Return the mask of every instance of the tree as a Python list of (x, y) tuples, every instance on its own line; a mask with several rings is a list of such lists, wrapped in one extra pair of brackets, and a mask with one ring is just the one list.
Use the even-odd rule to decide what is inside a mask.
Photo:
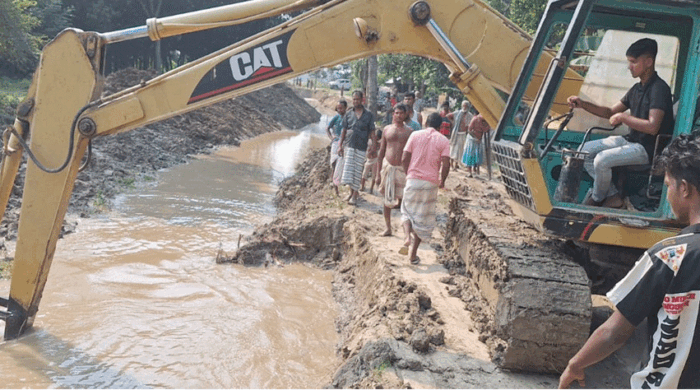
[[(161, 12), (161, 7), (164, 0), (137, 0), (136, 2), (141, 6), (148, 18), (156, 18), (160, 16)], [(155, 50), (154, 54), (155, 58), (155, 68), (158, 73), (162, 73), (163, 69), (161, 47), (161, 41), (159, 40), (154, 43)]]
[(376, 118), (378, 109), (378, 90), (377, 81), (378, 61), (377, 56), (370, 56), (367, 61), (368, 65), (367, 90), (367, 103), (369, 107), (369, 110)]
[(40, 23), (32, 30), (32, 34), (41, 40), (41, 46), (52, 39), (64, 29), (70, 26), (73, 18), (73, 8), (63, 4), (62, 0), (37, 0), (35, 7), (31, 8), (30, 12)]
[(449, 88), (453, 88), (452, 84), (449, 80), (449, 72), (445, 66), (441, 63), (436, 61), (411, 55), (399, 54), (389, 54), (379, 56), (378, 60), (379, 64), (379, 80), (386, 80), (392, 78), (396, 80), (400, 79), (405, 88), (409, 90), (420, 90), (423, 94), (432, 93), (440, 93)]
[(72, 9), (64, 6), (60, 0), (0, 0), (0, 75), (22, 77), (29, 75), (35, 68), (40, 50), (50, 39), (70, 24)]
[(27, 69), (33, 68), (36, 63), (39, 45), (39, 41), (30, 33), (32, 29), (39, 24), (39, 20), (30, 15), (28, 11), (29, 8), (36, 5), (34, 1), (20, 0), (0, 0), (0, 73), (6, 75), (11, 75), (20, 76), (25, 74)]
[(548, 0), (487, 0), (488, 4), (530, 34), (534, 34), (536, 31), (545, 9)]
[(545, 10), (547, 0), (512, 0), (509, 11), (509, 15), (507, 17), (522, 28), (529, 33), (534, 35)]

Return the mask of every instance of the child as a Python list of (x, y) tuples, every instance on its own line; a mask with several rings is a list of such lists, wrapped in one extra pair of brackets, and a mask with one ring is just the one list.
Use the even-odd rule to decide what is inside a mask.
[(440, 133), (449, 139), (451, 135), (452, 122), (454, 119), (454, 114), (450, 110), (450, 106), (448, 100), (442, 103), (440, 112), (439, 113), (443, 120), (441, 124), (439, 129), (437, 129)]
[(483, 116), (479, 114), (472, 118), (468, 128), (468, 132), (465, 150), (462, 161), (465, 164), (469, 177), (473, 177), (472, 172), (472, 168), (477, 176), (480, 172), (480, 165), (482, 164), (483, 156), (481, 140), (482, 140), (484, 134), (488, 134), (490, 129), (488, 124)]
[(376, 173), (376, 166), (377, 162), (378, 150), (377, 146), (369, 138), (366, 159), (361, 180), (361, 186), (360, 191), (365, 191), (365, 181), (371, 176), (372, 178), (371, 185), (368, 192), (373, 195), (373, 189), (375, 185)]

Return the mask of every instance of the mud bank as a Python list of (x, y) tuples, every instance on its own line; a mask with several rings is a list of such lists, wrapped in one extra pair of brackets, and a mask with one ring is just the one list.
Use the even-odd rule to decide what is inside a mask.
[[(68, 211), (68, 215), (61, 234), (72, 231), (76, 223), (72, 213), (84, 218), (109, 209), (115, 195), (132, 187), (140, 181), (151, 181), (158, 170), (187, 162), (190, 156), (210, 152), (213, 148), (224, 145), (238, 145), (241, 141), (264, 133), (288, 129), (297, 129), (320, 120), (320, 114), (283, 83), (236, 98), (222, 102), (118, 135), (96, 138), (93, 142), (93, 156), (89, 167), (78, 175)], [(21, 165), (6, 212), (0, 227), (0, 236), (7, 240), (15, 240), (26, 165), (26, 159)], [(140, 83), (155, 76), (153, 72), (127, 69), (108, 76), (103, 94), (108, 95)]]
[[(514, 217), (499, 183), (452, 173), (438, 203), (438, 226), (430, 243), (419, 247), (420, 265), (411, 267), (406, 258), (397, 253), (402, 244), (399, 212), (392, 213), (393, 237), (379, 237), (384, 227), (379, 197), (364, 192), (357, 207), (348, 206), (342, 199), (348, 191), (341, 189), (341, 198), (336, 197), (329, 185), (328, 148), (313, 153), (299, 166), (296, 174), (282, 183), (276, 199), (281, 214), (271, 223), (258, 227), (235, 253), (220, 253), (216, 261), (258, 266), (281, 266), (289, 262), (300, 261), (333, 271), (333, 292), (341, 313), (335, 324), (341, 338), (336, 350), (343, 362), (327, 383), (330, 388), (554, 388), (558, 380), (556, 373), (587, 337), (590, 324), (590, 294), (585, 272), (568, 258), (568, 244), (547, 238)], [(635, 359), (624, 349), (588, 371), (587, 383), (595, 388), (625, 387)], [(492, 271), (482, 278), (462, 260), (468, 256)], [(543, 263), (544, 276), (523, 274), (523, 263)], [(545, 252), (560, 268), (553, 271), (541, 257)], [(548, 374), (525, 373), (532, 369), (552, 372)], [(558, 329), (540, 328), (543, 323), (556, 325)], [(522, 286), (530, 286), (529, 291), (522, 291)], [(526, 283), (531, 279), (536, 286)]]

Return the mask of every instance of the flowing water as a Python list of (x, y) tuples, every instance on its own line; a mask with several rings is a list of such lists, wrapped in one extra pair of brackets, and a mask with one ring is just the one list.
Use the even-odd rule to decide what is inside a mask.
[[(0, 388), (32, 387), (109, 388), (155, 387), (178, 388), (287, 388), (320, 387), (327, 383), (337, 363), (334, 351), (337, 338), (333, 323), (337, 312), (331, 294), (331, 274), (299, 264), (267, 268), (248, 268), (237, 265), (215, 265), (214, 258), (218, 249), (235, 250), (239, 235), (251, 232), (254, 225), (271, 220), (276, 211), (271, 201), (279, 181), (291, 173), (308, 150), (327, 145), (322, 122), (298, 132), (270, 133), (245, 142), (238, 148), (229, 148), (160, 173), (157, 180), (118, 197), (116, 211), (107, 216), (81, 220), (76, 232), (59, 241), (48, 281), (33, 330), (18, 340), (0, 343)], [(0, 295), (8, 296), (9, 281), (0, 281)]]

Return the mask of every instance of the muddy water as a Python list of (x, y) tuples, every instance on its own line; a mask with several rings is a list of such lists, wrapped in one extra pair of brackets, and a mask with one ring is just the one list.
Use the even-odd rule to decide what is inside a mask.
[[(336, 314), (330, 291), (331, 274), (298, 264), (279, 268), (247, 268), (213, 263), (217, 249), (235, 250), (238, 235), (250, 231), (255, 224), (271, 219), (276, 209), (270, 204), (277, 182), (290, 173), (309, 148), (328, 145), (316, 127), (300, 132), (272, 133), (159, 174), (157, 181), (120, 197), (116, 212), (108, 217), (81, 220), (76, 232), (59, 241), (50, 276), (33, 330), (19, 340), (0, 344), (0, 388), (32, 387), (113, 388), (153, 387), (180, 388), (287, 388), (320, 387), (327, 383), (336, 365), (334, 349), (337, 338), (333, 324)], [(9, 281), (0, 281), (0, 294), (7, 296)]]

